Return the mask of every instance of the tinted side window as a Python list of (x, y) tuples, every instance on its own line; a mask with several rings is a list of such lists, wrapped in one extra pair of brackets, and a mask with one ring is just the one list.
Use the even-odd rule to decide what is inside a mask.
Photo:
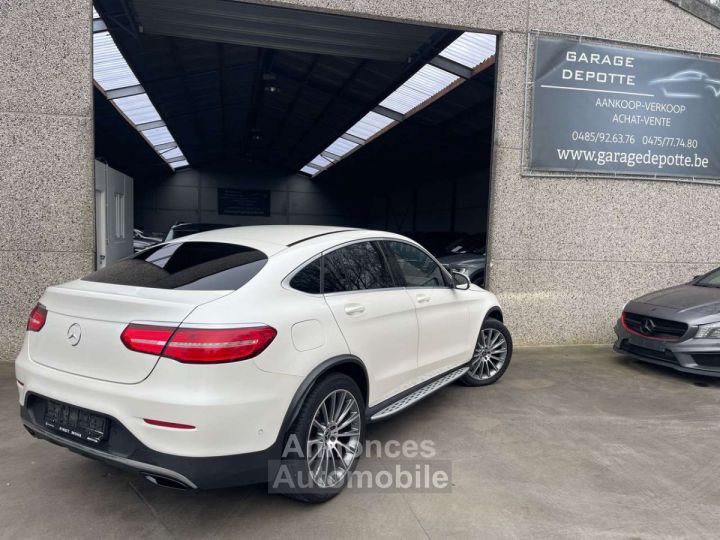
[(321, 291), (321, 281), (322, 261), (320, 257), (297, 272), (290, 282), (291, 287), (302, 292), (314, 294), (319, 294)]
[(421, 250), (409, 244), (400, 242), (387, 241), (383, 243), (387, 250), (389, 257), (392, 257), (405, 281), (406, 287), (442, 287), (446, 286), (445, 278), (441, 269), (437, 263), (425, 253)]
[(132, 286), (165, 289), (204, 290), (234, 290), (241, 287), (257, 274), (267, 261), (267, 255), (253, 248), (239, 245), (213, 242), (178, 242), (155, 246), (141, 252), (132, 257), (121, 260), (83, 278), (88, 281)]
[(395, 286), (392, 276), (386, 265), (383, 257), (377, 246), (369, 241), (350, 245), (330, 252), (324, 256), (323, 292), (328, 293), (346, 291), (389, 288)]

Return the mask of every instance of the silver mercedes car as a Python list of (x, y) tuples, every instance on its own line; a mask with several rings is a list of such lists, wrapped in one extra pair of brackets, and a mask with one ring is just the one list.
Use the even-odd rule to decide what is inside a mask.
[(680, 371), (720, 377), (720, 267), (685, 284), (650, 293), (629, 302), (624, 308), (622, 314), (614, 329), (618, 338), (614, 346), (615, 351), (644, 361), (671, 367)]

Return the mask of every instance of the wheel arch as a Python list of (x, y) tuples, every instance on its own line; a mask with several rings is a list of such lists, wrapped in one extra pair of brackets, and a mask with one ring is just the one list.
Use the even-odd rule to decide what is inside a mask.
[(365, 401), (365, 407), (368, 407), (369, 389), (369, 379), (365, 365), (359, 358), (353, 355), (347, 354), (331, 358), (318, 365), (308, 374), (300, 385), (292, 399), (284, 418), (280, 435), (283, 436), (294, 422), (306, 397), (314, 385), (325, 376), (331, 373), (342, 373), (353, 379), (358, 385)]
[(488, 311), (484, 319), (494, 319), (500, 322), (504, 322), (503, 314), (501, 309), (497, 306), (492, 306)]

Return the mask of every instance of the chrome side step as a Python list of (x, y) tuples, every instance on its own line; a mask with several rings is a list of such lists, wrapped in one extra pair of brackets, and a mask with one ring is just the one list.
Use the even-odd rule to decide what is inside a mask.
[(464, 366), (437, 379), (390, 404), (373, 415), (370, 420), (374, 421), (389, 417), (407, 408), (433, 393), (463, 376), (468, 370), (468, 366)]

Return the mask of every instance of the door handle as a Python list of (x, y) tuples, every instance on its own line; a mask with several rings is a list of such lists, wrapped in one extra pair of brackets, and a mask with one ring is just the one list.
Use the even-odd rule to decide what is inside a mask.
[(423, 294), (419, 294), (415, 296), (418, 303), (426, 303), (430, 302), (431, 298), (429, 295)]
[(353, 304), (347, 304), (344, 309), (347, 315), (354, 315), (363, 313), (365, 311), (365, 307), (363, 305), (355, 303), (351, 303)]

